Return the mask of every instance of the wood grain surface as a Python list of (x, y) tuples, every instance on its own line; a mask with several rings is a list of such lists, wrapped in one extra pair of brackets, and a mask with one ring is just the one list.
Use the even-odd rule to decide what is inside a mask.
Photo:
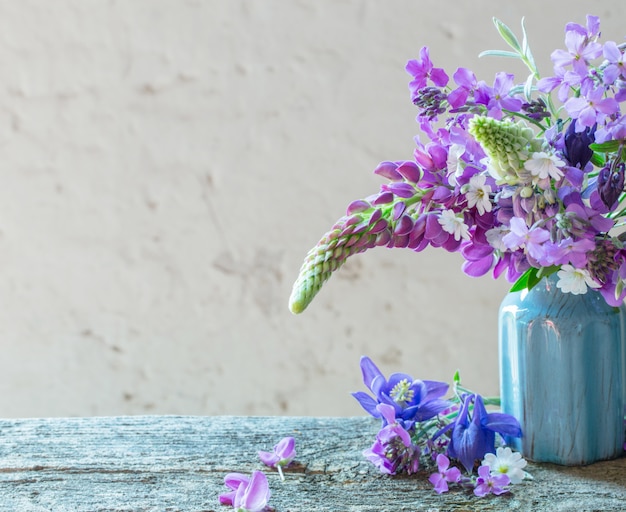
[[(441, 512), (448, 511), (620, 511), (626, 509), (626, 458), (573, 468), (531, 463), (528, 468), (534, 479), (515, 486), (508, 496), (477, 498), (467, 491), (456, 489), (444, 495), (434, 493), (425, 473), (404, 477), (382, 476), (361, 454), (370, 445), (377, 430), (378, 422), (369, 418), (261, 417), (131, 416), (4, 420), (0, 421), (0, 511), (22, 512), (165, 511), (204, 512), (233, 510), (218, 503), (218, 494), (224, 491), (223, 478), (229, 472), (249, 473), (255, 469), (266, 471), (272, 494), (270, 502), (277, 512), (316, 511), (360, 512), (407, 511)], [(296, 438), (297, 458), (285, 471), (286, 480), (282, 483), (276, 471), (262, 465), (257, 456), (257, 450), (270, 450), (279, 439), (289, 435)]]

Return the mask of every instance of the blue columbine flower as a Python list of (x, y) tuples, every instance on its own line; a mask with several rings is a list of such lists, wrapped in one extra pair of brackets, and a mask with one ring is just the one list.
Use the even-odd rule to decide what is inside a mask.
[(364, 384), (373, 393), (373, 397), (364, 392), (356, 392), (352, 394), (366, 411), (373, 416), (382, 419), (384, 425), (387, 421), (377, 408), (378, 404), (386, 404), (393, 407), (396, 418), (407, 422), (414, 421), (423, 421), (433, 417), (450, 406), (450, 402), (440, 398), (447, 392), (449, 385), (444, 382), (421, 380), (414, 379), (409, 375), (402, 373), (394, 373), (387, 380), (369, 357), (362, 356), (360, 363)]
[[(495, 453), (495, 433), (513, 437), (521, 437), (522, 433), (519, 422), (512, 416), (504, 413), (488, 413), (484, 405), (483, 398), (477, 394), (468, 394), (463, 397), (461, 408), (455, 422), (451, 425), (452, 430), (450, 442), (448, 449), (448, 455), (459, 460), (468, 472), (472, 471), (475, 461), (483, 459), (486, 453)], [(473, 403), (473, 410), (470, 415), (470, 407)]]

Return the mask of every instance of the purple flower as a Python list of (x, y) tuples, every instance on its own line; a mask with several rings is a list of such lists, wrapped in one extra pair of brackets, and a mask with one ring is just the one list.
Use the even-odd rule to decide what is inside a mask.
[(607, 166), (602, 169), (598, 176), (597, 185), (600, 196), (603, 202), (609, 210), (613, 210), (617, 206), (617, 202), (621, 194), (624, 190), (625, 172), (625, 164), (622, 162), (614, 166)]
[(499, 495), (508, 492), (506, 486), (510, 484), (510, 478), (505, 474), (500, 474), (492, 475), (489, 465), (478, 467), (478, 477), (475, 485), (474, 494), (479, 497), (483, 497), (489, 494)]
[(496, 74), (493, 87), (487, 86), (484, 82), (480, 82), (475, 96), (477, 102), (486, 105), (490, 117), (498, 119), (502, 118), (502, 110), (507, 110), (515, 112), (520, 112), (523, 102), (520, 100), (509, 95), (514, 83), (514, 75), (504, 72), (500, 72)]
[[(512, 416), (502, 413), (487, 413), (482, 397), (476, 394), (468, 394), (464, 398), (460, 411), (453, 425), (450, 443), (448, 447), (448, 455), (460, 461), (467, 471), (471, 472), (476, 460), (482, 460), (486, 453), (495, 453), (495, 433), (516, 437), (521, 437), (521, 429), (518, 421)], [(470, 405), (473, 401), (474, 406), (473, 413), (470, 417)]]
[(502, 240), (505, 245), (510, 249), (515, 249), (520, 247), (524, 247), (529, 256), (539, 261), (543, 259), (545, 252), (541, 245), (550, 238), (550, 233), (546, 230), (538, 227), (528, 228), (525, 221), (517, 216), (510, 219), (510, 233), (504, 236)]
[(594, 142), (595, 138), (596, 124), (581, 131), (576, 131), (574, 122), (570, 122), (567, 130), (564, 136), (564, 155), (571, 166), (583, 169), (591, 159), (594, 151), (589, 148), (590, 144)]
[(259, 471), (254, 471), (249, 479), (246, 475), (238, 473), (231, 473), (227, 475), (224, 480), (225, 485), (232, 490), (219, 495), (219, 500), (221, 504), (233, 506), (238, 512), (262, 512), (266, 510), (271, 493), (269, 489), (269, 485), (265, 474)]
[(281, 479), (285, 480), (282, 471), (282, 467), (285, 467), (290, 464), (296, 455), (295, 446), (295, 439), (292, 437), (285, 437), (278, 442), (273, 448), (273, 452), (259, 451), (258, 456), (265, 465), (277, 468), (280, 474)]
[(411, 100), (414, 101), (418, 96), (418, 91), (427, 86), (429, 78), (437, 87), (445, 87), (448, 82), (448, 77), (443, 69), (434, 67), (430, 59), (428, 47), (424, 46), (420, 51), (420, 55), (419, 59), (413, 59), (408, 61), (405, 68), (408, 73), (414, 78), (409, 84), (409, 88), (411, 92)]
[(568, 99), (564, 106), (572, 118), (576, 120), (576, 131), (583, 131), (586, 126), (590, 128), (603, 121), (606, 116), (619, 112), (619, 104), (614, 98), (604, 97), (604, 90), (599, 87), (594, 89), (585, 97), (575, 97)]
[(433, 485), (435, 491), (439, 494), (447, 492), (449, 490), (448, 483), (457, 483), (461, 478), (461, 473), (459, 469), (455, 467), (449, 468), (450, 460), (443, 454), (439, 454), (436, 459), (436, 461), (438, 468), (438, 472), (430, 475), (429, 480)]
[(469, 95), (473, 93), (477, 86), (478, 82), (474, 73), (468, 69), (461, 67), (454, 73), (453, 78), (455, 82), (459, 87), (448, 94), (448, 101), (451, 107), (456, 109), (466, 104)]
[(587, 262), (587, 253), (595, 248), (595, 243), (592, 239), (584, 238), (575, 241), (571, 237), (567, 237), (556, 244), (546, 244), (545, 249), (548, 260), (554, 265), (570, 264), (577, 268), (584, 268)]
[(432, 418), (451, 405), (448, 401), (440, 399), (448, 390), (449, 385), (443, 382), (417, 380), (404, 373), (394, 373), (387, 380), (369, 357), (363, 356), (360, 363), (364, 384), (373, 393), (374, 398), (363, 392), (356, 392), (352, 394), (366, 411), (373, 416), (383, 420), (383, 425), (388, 421), (378, 408), (378, 404), (386, 404), (392, 407), (395, 412), (395, 418), (407, 421), (422, 421)]
[(610, 64), (604, 69), (603, 78), (603, 83), (606, 85), (613, 85), (617, 79), (620, 78), (626, 79), (626, 56), (619, 48), (615, 42), (611, 41), (607, 41), (603, 47), (603, 55)]
[(413, 444), (409, 432), (396, 420), (394, 407), (386, 404), (378, 404), (377, 409), (387, 424), (378, 433), (373, 446), (364, 451), (363, 455), (383, 473), (393, 475), (401, 473), (413, 474), (419, 470), (419, 461), (420, 451), (419, 446)]
[(571, 65), (575, 72), (581, 76), (586, 76), (588, 71), (587, 66), (589, 61), (599, 57), (602, 53), (602, 46), (596, 42), (591, 42), (586, 34), (585, 35), (576, 30), (568, 30), (565, 36), (566, 50), (559, 49), (554, 51), (551, 56), (555, 67), (565, 68)]

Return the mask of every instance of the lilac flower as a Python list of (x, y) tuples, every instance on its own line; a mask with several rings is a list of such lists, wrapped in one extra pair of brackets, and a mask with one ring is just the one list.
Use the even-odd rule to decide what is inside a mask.
[(596, 142), (600, 143), (605, 141), (626, 139), (626, 115), (622, 115), (616, 119), (607, 123), (603, 126), (599, 128), (596, 134)]
[(566, 31), (565, 42), (568, 50), (555, 50), (551, 55), (554, 66), (564, 68), (568, 66), (572, 66), (575, 72), (582, 76), (587, 75), (587, 66), (588, 62), (595, 59), (601, 55), (602, 51), (602, 47), (599, 43), (589, 41), (589, 37), (575, 30), (570, 30)]
[[(502, 413), (487, 413), (482, 397), (476, 394), (468, 394), (464, 398), (460, 411), (452, 427), (451, 439), (448, 449), (448, 455), (459, 460), (468, 472), (471, 472), (476, 460), (482, 460), (486, 453), (493, 453), (495, 449), (495, 433), (516, 437), (521, 437), (521, 429), (518, 421), (510, 415)], [(470, 403), (474, 405), (473, 413), (470, 417)]]
[(468, 69), (460, 67), (453, 75), (453, 79), (459, 87), (448, 94), (448, 101), (451, 107), (455, 109), (465, 105), (468, 98), (474, 91), (478, 85), (478, 82), (474, 73)]
[(619, 110), (619, 104), (614, 98), (604, 97), (604, 89), (599, 87), (589, 92), (586, 97), (575, 97), (568, 99), (564, 106), (571, 117), (576, 120), (576, 131), (582, 131), (587, 127), (593, 127), (598, 123), (603, 121), (605, 116), (617, 113)]
[(515, 112), (520, 111), (523, 103), (521, 100), (510, 96), (510, 92), (514, 83), (514, 75), (508, 73), (500, 72), (496, 74), (493, 87), (489, 87), (483, 82), (479, 83), (475, 96), (477, 103), (485, 104), (488, 110), (489, 116), (499, 120), (502, 116), (502, 110), (507, 110)]
[(270, 467), (275, 467), (279, 472), (282, 481), (284, 478), (282, 467), (288, 466), (296, 456), (295, 445), (295, 439), (292, 437), (285, 437), (278, 442), (273, 448), (273, 452), (259, 451), (258, 456), (264, 464)]
[(396, 420), (394, 408), (387, 404), (378, 404), (377, 409), (387, 424), (378, 432), (373, 446), (364, 451), (363, 455), (383, 473), (393, 475), (401, 473), (413, 474), (419, 470), (419, 464), (420, 448), (412, 442), (409, 432)]
[(461, 473), (459, 469), (455, 467), (450, 467), (450, 460), (443, 454), (439, 454), (436, 459), (436, 461), (438, 468), (438, 472), (430, 475), (429, 480), (433, 485), (435, 490), (439, 495), (449, 491), (448, 483), (457, 483), (461, 478)]
[(232, 490), (219, 495), (219, 500), (221, 504), (228, 505), (232, 505), (237, 512), (262, 512), (267, 510), (267, 506), (271, 493), (269, 489), (269, 485), (265, 474), (259, 471), (254, 471), (249, 479), (246, 475), (238, 473), (231, 473), (227, 475), (224, 480), (225, 485)]
[(554, 265), (561, 265), (570, 263), (579, 268), (584, 267), (587, 263), (587, 253), (591, 251), (595, 248), (595, 243), (592, 239), (584, 238), (575, 241), (571, 237), (567, 237), (556, 244), (545, 244), (545, 248), (547, 260)]
[(507, 485), (509, 485), (510, 481), (509, 477), (505, 474), (500, 474), (492, 475), (489, 466), (480, 466), (478, 469), (478, 477), (475, 485), (474, 494), (479, 497), (483, 497), (489, 494), (499, 495), (508, 492)]
[(607, 41), (603, 47), (603, 54), (609, 65), (604, 69), (603, 80), (604, 85), (613, 85), (618, 78), (626, 79), (626, 56), (619, 48), (615, 42), (611, 41)]
[(510, 219), (510, 233), (504, 236), (502, 240), (506, 247), (513, 249), (524, 247), (530, 256), (537, 260), (541, 260), (546, 252), (542, 248), (542, 243), (550, 239), (550, 233), (546, 230), (538, 227), (528, 228), (525, 221), (517, 216)]
[(444, 87), (448, 82), (448, 77), (443, 69), (434, 67), (430, 59), (428, 47), (423, 47), (420, 51), (420, 58), (409, 60), (406, 65), (405, 69), (413, 78), (409, 85), (411, 93), (411, 100), (414, 101), (418, 96), (418, 91), (427, 86), (429, 78), (437, 87)]
[(393, 408), (396, 418), (408, 421), (422, 421), (432, 418), (451, 404), (447, 401), (440, 398), (447, 392), (449, 385), (443, 382), (415, 380), (409, 375), (402, 373), (393, 373), (388, 381), (369, 357), (363, 356), (360, 363), (364, 384), (373, 394), (375, 398), (363, 392), (356, 392), (352, 394), (366, 411), (373, 416), (383, 420), (383, 425), (388, 421), (378, 408), (378, 404), (387, 404)]

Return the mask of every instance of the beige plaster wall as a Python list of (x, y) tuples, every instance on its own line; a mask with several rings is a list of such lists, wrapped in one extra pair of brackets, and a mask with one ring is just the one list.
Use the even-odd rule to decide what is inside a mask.
[[(550, 71), (549, 52), (563, 45), (563, 27), (567, 21), (583, 22), (592, 4), (580, 1), (527, 2), (475, 1), (238, 0), (0, 0), (0, 416), (101, 415), (157, 413), (335, 415), (362, 414), (349, 393), (362, 387), (358, 360), (368, 353), (386, 372), (404, 370), (417, 377), (448, 380), (460, 368), (465, 384), (487, 394), (498, 392), (496, 310), (509, 285), (505, 281), (474, 280), (462, 275), (459, 256), (430, 251), (417, 255), (408, 251), (380, 249), (353, 259), (332, 279), (306, 313), (294, 317), (287, 309), (287, 298), (304, 254), (354, 199), (376, 191), (381, 181), (370, 173), (380, 160), (411, 158), (416, 130), (403, 64), (427, 44), (434, 62), (452, 72), (459, 66), (471, 67), (488, 82), (501, 69), (523, 70), (510, 61), (476, 58), (481, 50), (504, 47), (490, 21), (495, 15), (516, 29), (524, 15), (536, 57), (545, 73)], [(596, 2), (606, 39), (623, 40), (626, 6), (619, 0)]]

